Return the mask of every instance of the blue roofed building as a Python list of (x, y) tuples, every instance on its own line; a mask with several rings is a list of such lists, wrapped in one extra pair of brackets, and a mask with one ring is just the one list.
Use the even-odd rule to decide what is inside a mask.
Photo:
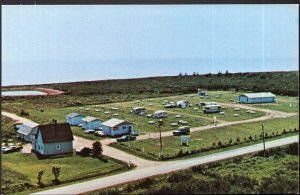
[(238, 102), (241, 103), (264, 103), (275, 102), (276, 100), (276, 95), (270, 92), (262, 92), (258, 93), (246, 93), (238, 96)]
[(71, 113), (67, 115), (66, 118), (66, 122), (70, 125), (77, 125), (82, 124), (83, 121), (81, 120), (86, 117), (85, 116), (85, 115), (80, 114), (76, 113)]

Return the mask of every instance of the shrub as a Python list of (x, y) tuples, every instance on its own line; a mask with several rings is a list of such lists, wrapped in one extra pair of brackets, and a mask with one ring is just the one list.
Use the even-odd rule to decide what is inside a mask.
[(282, 131), (282, 134), (286, 134), (287, 133), (285, 129)]
[(98, 158), (102, 156), (103, 148), (102, 150), (102, 145), (99, 141), (95, 141), (93, 144), (93, 148), (92, 152), (94, 157), (98, 157)]
[(183, 152), (182, 149), (180, 149), (177, 155), (179, 157), (183, 156)]
[(216, 143), (214, 141), (212, 144), (212, 147), (215, 147), (216, 145)]
[(231, 138), (230, 137), (229, 144), (233, 144), (231, 143), (233, 142)]
[(252, 136), (249, 136), (248, 140), (249, 139), (251, 142), (253, 140)]
[(23, 109), (22, 109), (20, 113), (21, 116), (29, 116), (29, 113)]
[(240, 138), (238, 137), (237, 136), (236, 142), (240, 142)]
[(218, 146), (221, 146), (222, 144), (222, 142), (220, 140), (218, 143)]
[(84, 147), (80, 152), (80, 156), (81, 156), (85, 157), (90, 155), (92, 153), (92, 149), (87, 147)]

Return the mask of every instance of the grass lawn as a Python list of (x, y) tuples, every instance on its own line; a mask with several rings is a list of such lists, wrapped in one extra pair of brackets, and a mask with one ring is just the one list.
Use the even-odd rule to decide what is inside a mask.
[(87, 193), (85, 194), (174, 194), (172, 193), (181, 194), (263, 194), (267, 193), (276, 194), (294, 194), (298, 192), (299, 168), (298, 164), (299, 162), (298, 155), (292, 154), (285, 148), (290, 146), (286, 146), (266, 151), (271, 154), (265, 158), (257, 154), (252, 154), (239, 157), (197, 166), (187, 169), (145, 179)]
[[(157, 124), (157, 119), (149, 119), (145, 116), (139, 116), (129, 113), (132, 107), (142, 106), (146, 108), (146, 112), (152, 114), (154, 111), (163, 109), (169, 112), (168, 118), (165, 119), (165, 126), (162, 131), (170, 131), (178, 128), (178, 126), (172, 126), (169, 124), (178, 122), (178, 120), (183, 120), (187, 121), (190, 127), (197, 127), (211, 124), (214, 115), (218, 120), (231, 121), (236, 121), (259, 117), (260, 117), (266, 114), (262, 112), (257, 112), (254, 114), (247, 113), (245, 109), (241, 109), (238, 111), (234, 111), (234, 109), (229, 107), (225, 109), (225, 115), (215, 114), (204, 114), (201, 107), (196, 107), (195, 104), (201, 102), (210, 101), (235, 103), (238, 95), (238, 93), (231, 93), (227, 91), (208, 91), (208, 97), (200, 97), (196, 94), (190, 94), (173, 96), (148, 99), (143, 99), (131, 101), (114, 103), (92, 105), (52, 108), (43, 107), (42, 112), (40, 107), (33, 107), (26, 110), (30, 115), (27, 117), (38, 123), (43, 124), (49, 123), (52, 119), (56, 119), (60, 122), (65, 122), (67, 118), (65, 118), (68, 113), (75, 112), (99, 118), (103, 121), (105, 121), (113, 117), (126, 120), (135, 124), (135, 129), (140, 131), (141, 134), (157, 131), (157, 125), (153, 124), (148, 124), (149, 121), (153, 121)], [(189, 100), (192, 106), (185, 109), (176, 108), (166, 109), (162, 104), (163, 100), (174, 101), (182, 99)], [(262, 105), (256, 105), (258, 106), (276, 110), (281, 109), (286, 109), (282, 111), (290, 112), (299, 111), (296, 108), (297, 103), (293, 103), (292, 108), (286, 107), (287, 102), (280, 102), (275, 104), (271, 104), (266, 106)], [(92, 140), (99, 139), (97, 136), (84, 134), (83, 130), (77, 127), (73, 127), (72, 129), (75, 135), (81, 136)], [(19, 107), (25, 104), (25, 102), (14, 102), (10, 103), (6, 103), (5, 107), (14, 112), (19, 113)], [(239, 117), (233, 117), (235, 113), (239, 114)], [(175, 115), (181, 115), (181, 118), (176, 118)], [(295, 97), (289, 97), (290, 99), (295, 100)], [(104, 114), (104, 112), (111, 112), (108, 114)], [(281, 97), (283, 100), (285, 97)]]
[(118, 163), (114, 161), (110, 160), (106, 163), (96, 158), (88, 157), (81, 157), (76, 155), (65, 157), (49, 159), (42, 160), (38, 160), (35, 154), (24, 154), (17, 152), (2, 155), (2, 160), (3, 174), (2, 178), (4, 183), (3, 188), (7, 185), (9, 189), (5, 188), (3, 189), (4, 193), (8, 192), (11, 193), (18, 188), (13, 185), (15, 185), (15, 181), (11, 174), (16, 175), (17, 181), (20, 183), (27, 183), (33, 186), (32, 189), (36, 189), (37, 175), (40, 170), (45, 170), (44, 174), (42, 178), (42, 182), (47, 186), (52, 185), (53, 176), (51, 170), (53, 166), (61, 166), (61, 174), (59, 178), (62, 183), (67, 183), (75, 181), (94, 177), (109, 174), (115, 172), (124, 171), (128, 169), (125, 165)]
[[(244, 142), (244, 138), (249, 139), (249, 136), (259, 139), (261, 131), (261, 123), (247, 123), (245, 124), (241, 124), (229, 126), (228, 127), (216, 128), (208, 130), (191, 133), (190, 137), (188, 150), (191, 151), (211, 147), (214, 142), (217, 145), (220, 140), (222, 144), (229, 143), (230, 138), (234, 143), (239, 136), (240, 142)], [(286, 130), (297, 128), (299, 128), (299, 121), (298, 116), (294, 116), (294, 117), (275, 119), (264, 121), (264, 126), (265, 132), (270, 135), (274, 132), (275, 135), (278, 132), (280, 135), (285, 127)], [(140, 151), (132, 150), (125, 150), (130, 153), (134, 152), (135, 154), (145, 158), (145, 156), (153, 159), (153, 156), (148, 154), (148, 152), (153, 154), (158, 155), (160, 148), (159, 139), (148, 139), (146, 140), (142, 140), (132, 141), (130, 145), (131, 149), (132, 148), (138, 149)], [(177, 155), (180, 150), (187, 148), (181, 146), (180, 137), (178, 136), (162, 137), (163, 143), (164, 156), (173, 156)], [(121, 147), (128, 147), (128, 143)], [(144, 153), (142, 151), (144, 147)]]
[(250, 105), (259, 108), (274, 110), (278, 111), (287, 112), (296, 113), (294, 112), (299, 112), (299, 102), (289, 102), (283, 101), (279, 101), (275, 103), (268, 103), (260, 104)]

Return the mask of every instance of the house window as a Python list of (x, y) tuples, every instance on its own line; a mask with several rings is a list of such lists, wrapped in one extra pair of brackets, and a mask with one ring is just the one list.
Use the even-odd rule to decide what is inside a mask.
[(60, 145), (58, 145), (57, 144), (56, 149), (61, 149)]
[(126, 129), (126, 126), (121, 127), (124, 129)]

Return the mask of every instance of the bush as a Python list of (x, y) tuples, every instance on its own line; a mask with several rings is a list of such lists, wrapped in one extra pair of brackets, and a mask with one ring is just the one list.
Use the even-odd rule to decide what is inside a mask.
[(87, 147), (84, 147), (80, 152), (80, 156), (85, 157), (90, 156), (91, 152), (92, 154), (92, 149)]
[(221, 146), (222, 144), (222, 142), (220, 140), (218, 143), (218, 146)]
[(236, 142), (240, 142), (240, 138), (238, 137), (237, 136)]
[(282, 133), (283, 135), (287, 133), (285, 129), (282, 131)]
[(231, 143), (233, 142), (231, 138), (230, 137), (229, 144), (233, 144)]
[(22, 109), (20, 113), (21, 116), (29, 116), (29, 113), (23, 109)]
[(252, 136), (249, 136), (248, 140), (249, 139), (251, 142), (253, 140)]
[(179, 157), (183, 156), (183, 152), (182, 149), (180, 149), (177, 155)]

